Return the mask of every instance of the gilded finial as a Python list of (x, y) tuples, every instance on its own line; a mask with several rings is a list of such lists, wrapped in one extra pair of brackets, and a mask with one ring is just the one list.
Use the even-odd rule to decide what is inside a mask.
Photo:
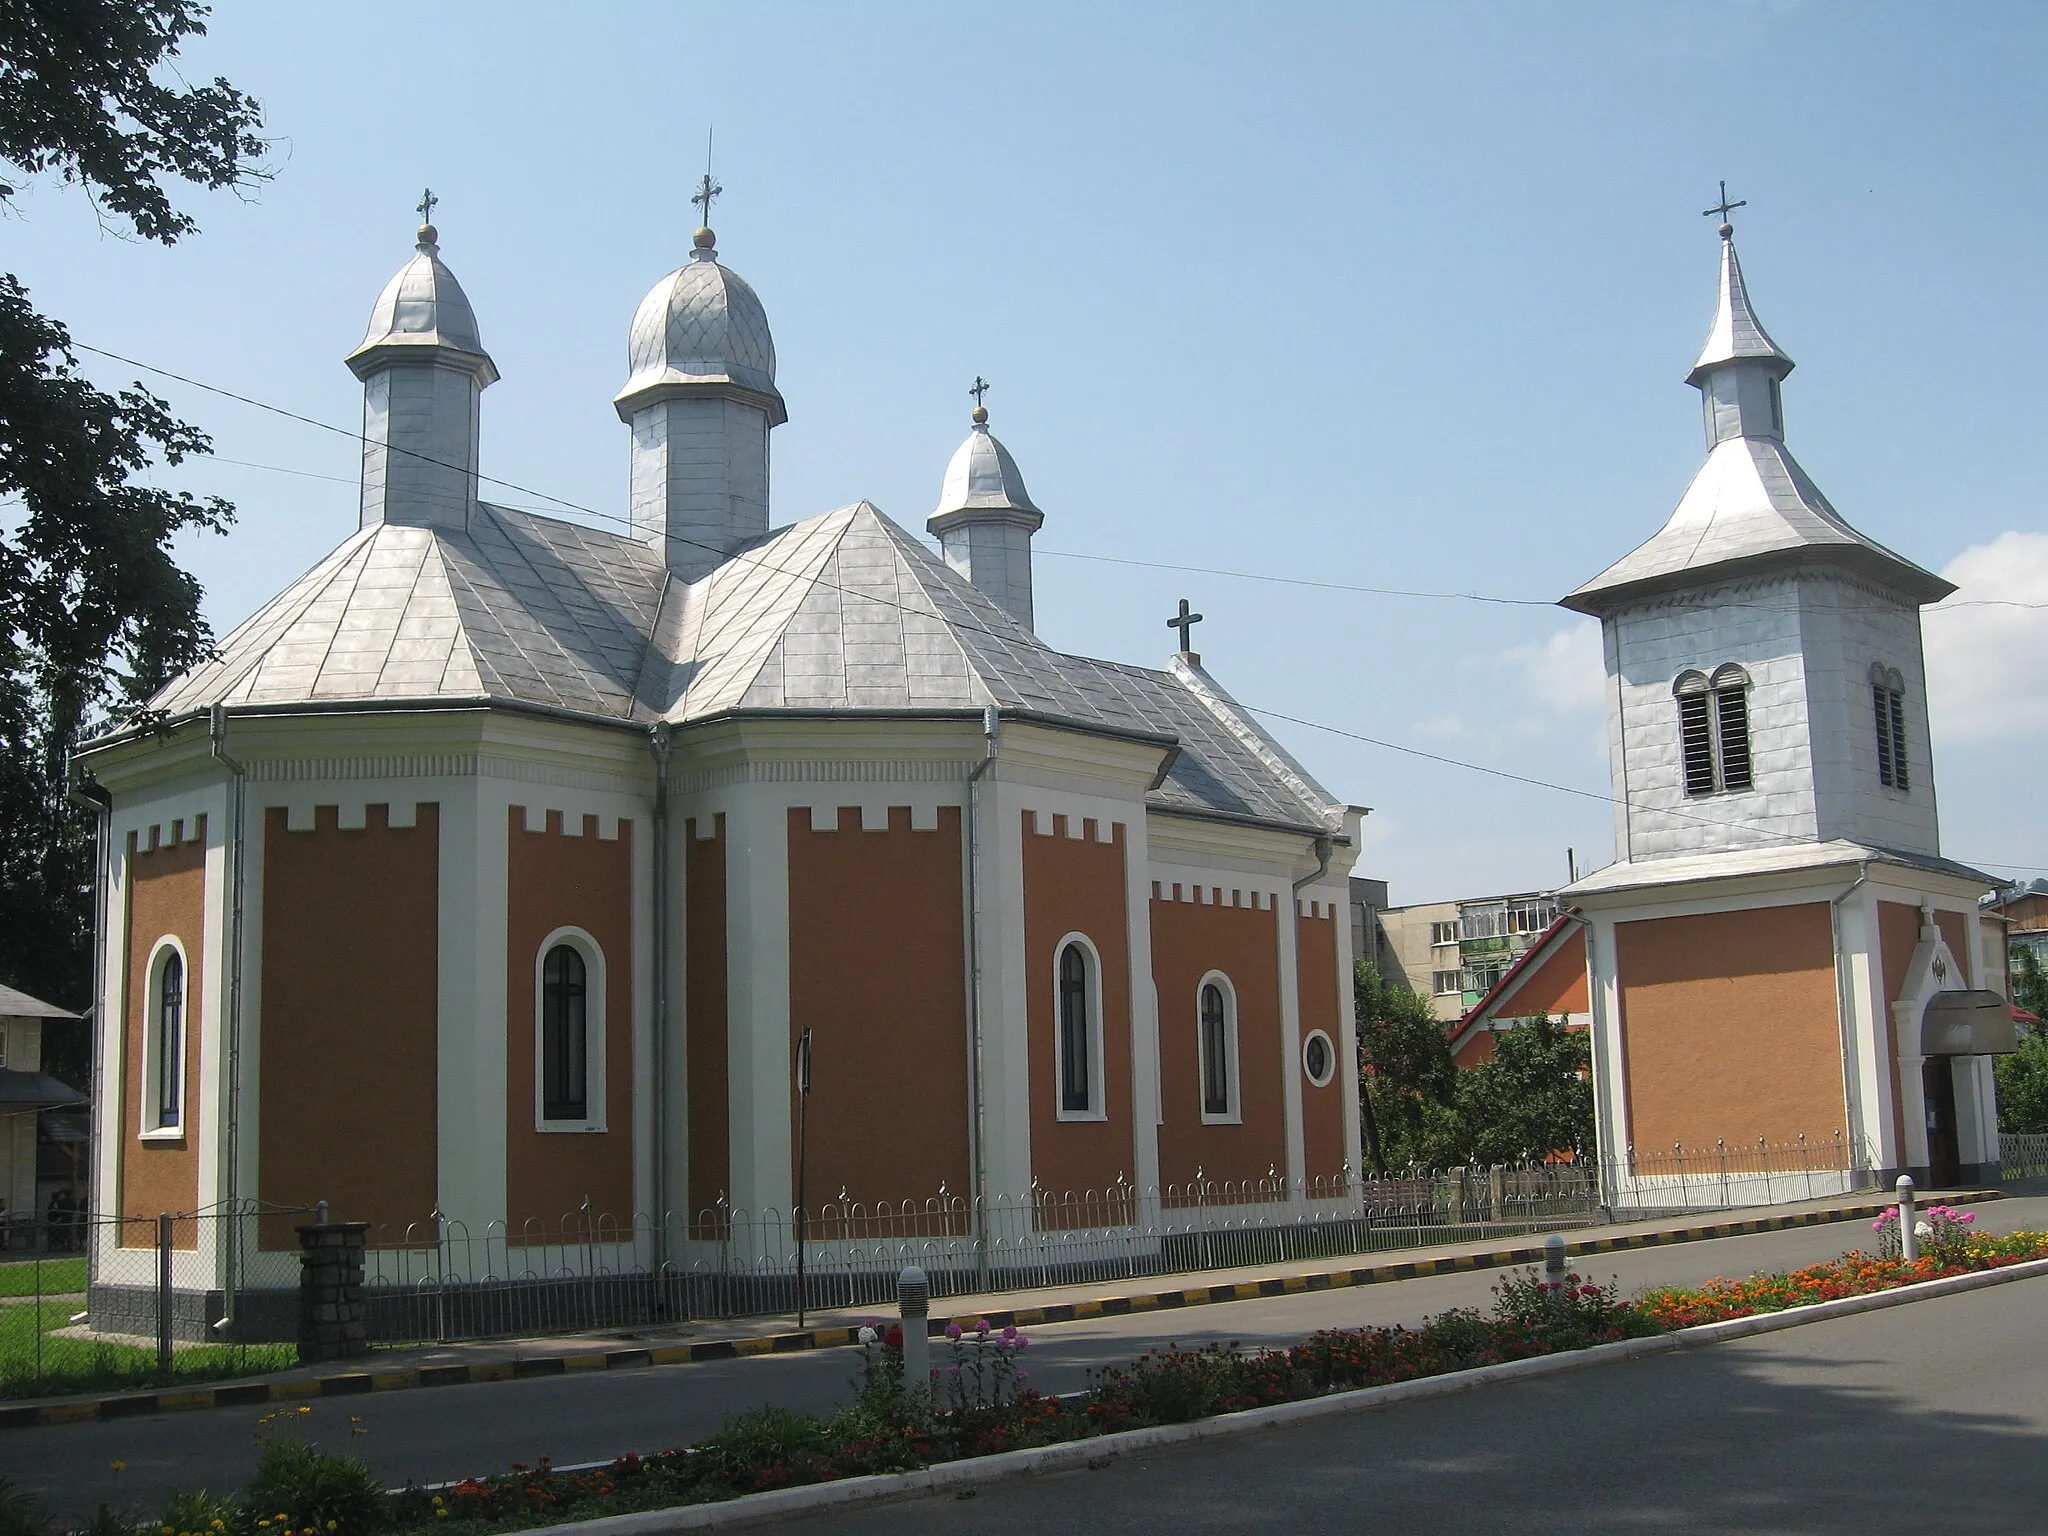
[(976, 426), (985, 426), (989, 418), (988, 412), (982, 401), (991, 387), (979, 374), (968, 392), (977, 401), (970, 417)]
[(416, 207), (422, 221), (417, 233), (417, 240), (420, 245), (430, 247), (437, 244), (438, 233), (432, 222), (433, 210), (440, 200), (428, 187)]

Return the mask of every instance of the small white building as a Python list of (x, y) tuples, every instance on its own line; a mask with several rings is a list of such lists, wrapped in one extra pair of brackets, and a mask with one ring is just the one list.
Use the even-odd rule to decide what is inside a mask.
[(1772, 1184), (1772, 1175), (1824, 1166), (1849, 1178), (1887, 1178), (1904, 1169), (1940, 1187), (1998, 1177), (1993, 1053), (2013, 1048), (2001, 963), (1983, 939), (1976, 902), (1994, 880), (1941, 856), (1919, 610), (1951, 594), (1953, 585), (1854, 530), (1829, 503), (1787, 448), (1781, 387), (1794, 362), (1764, 331), (1751, 306), (1729, 225), (1722, 223), (1718, 311), (1689, 381), (1703, 396), (1708, 457), (1662, 530), (1562, 601), (1602, 621), (1618, 861), (1560, 892), (1587, 920), (1601, 1160), (1652, 1179), (1682, 1155), (1762, 1178), (1752, 1194), (1799, 1193), (1811, 1183)]

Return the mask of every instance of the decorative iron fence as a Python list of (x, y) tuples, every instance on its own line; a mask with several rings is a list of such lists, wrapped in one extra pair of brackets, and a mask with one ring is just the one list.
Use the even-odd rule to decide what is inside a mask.
[(2048, 1176), (2048, 1135), (2034, 1134), (2002, 1133), (2000, 1139), (2002, 1178), (2008, 1180)]
[(1242, 1184), (1202, 1180), (1157, 1189), (1118, 1184), (1107, 1189), (975, 1202), (945, 1192), (924, 1201), (867, 1204), (841, 1199), (804, 1213), (719, 1206), (686, 1218), (615, 1218), (586, 1207), (557, 1222), (476, 1228), (440, 1217), (405, 1230), (372, 1232), (367, 1274), (370, 1336), (383, 1339), (457, 1338), (648, 1326), (704, 1318), (885, 1306), (905, 1265), (922, 1266), (937, 1297), (1295, 1262), (1586, 1223), (1599, 1218), (1599, 1177), (1590, 1165), (1555, 1164), (1294, 1183), (1276, 1177)]
[(1870, 1148), (1839, 1133), (1813, 1141), (1802, 1135), (1790, 1142), (1772, 1143), (1761, 1137), (1753, 1144), (1718, 1141), (1707, 1147), (1674, 1143), (1670, 1151), (1629, 1148), (1625, 1158), (1602, 1169), (1603, 1203), (1616, 1213), (1633, 1215), (1770, 1205), (1825, 1197), (1876, 1187), (1876, 1162)]

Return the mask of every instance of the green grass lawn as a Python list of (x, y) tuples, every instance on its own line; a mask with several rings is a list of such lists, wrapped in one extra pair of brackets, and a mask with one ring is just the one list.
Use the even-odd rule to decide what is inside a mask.
[[(32, 1301), (0, 1302), (0, 1399), (70, 1393), (137, 1390), (166, 1385), (158, 1375), (155, 1349), (48, 1335), (51, 1330), (65, 1327), (80, 1307), (76, 1300), (36, 1304)], [(175, 1353), (172, 1385), (188, 1385), (284, 1369), (296, 1364), (296, 1351), (290, 1344), (224, 1344), (179, 1347)], [(75, 1284), (83, 1290), (82, 1269)], [(39, 1331), (42, 1336), (39, 1362), (37, 1347)]]
[(40, 1293), (45, 1296), (84, 1293), (87, 1282), (86, 1259), (82, 1256), (0, 1261), (0, 1298), (33, 1297), (38, 1291), (37, 1279), (40, 1270)]

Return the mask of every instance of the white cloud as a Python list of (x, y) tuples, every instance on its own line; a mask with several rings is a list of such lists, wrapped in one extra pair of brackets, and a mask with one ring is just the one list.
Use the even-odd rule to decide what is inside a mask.
[[(1996, 604), (2048, 602), (2048, 534), (2007, 531), (1986, 544), (1968, 547), (1940, 573), (1961, 589), (1943, 606), (1928, 611), (1924, 626), (1931, 722), (1938, 744), (2010, 741), (2048, 731), (2048, 609)], [(1948, 606), (1977, 602), (1993, 606)]]
[(1587, 617), (1568, 628), (1556, 632), (1543, 641), (1516, 646), (1500, 654), (1499, 660), (1522, 674), (1526, 697), (1550, 714), (1603, 713), (1605, 676), (1600, 624)]

